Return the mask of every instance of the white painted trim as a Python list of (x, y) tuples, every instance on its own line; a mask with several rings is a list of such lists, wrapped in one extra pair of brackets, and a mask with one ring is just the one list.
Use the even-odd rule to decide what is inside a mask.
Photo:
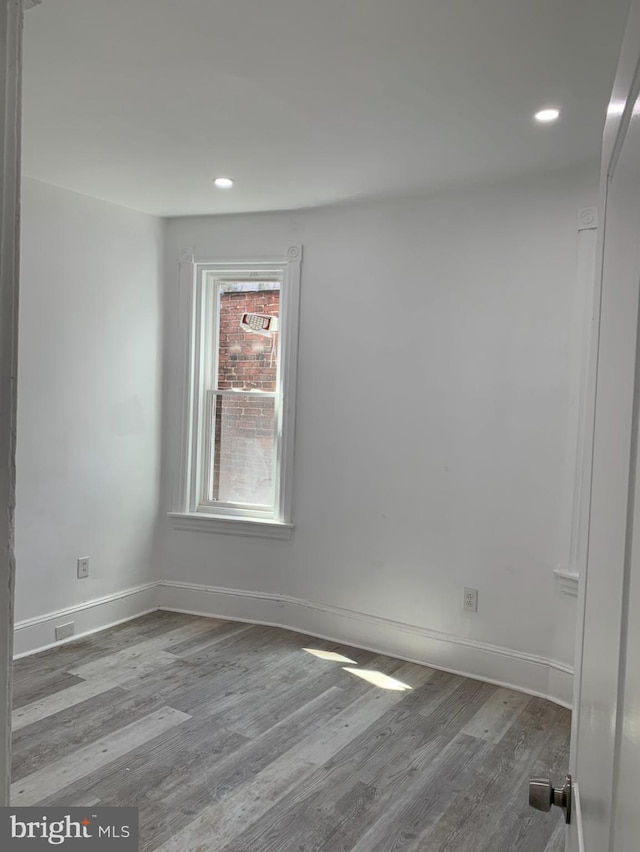
[(567, 826), (565, 849), (566, 852), (585, 852), (583, 821), (580, 785), (572, 774), (572, 813), (571, 824)]
[[(156, 581), (136, 587), (127, 589), (69, 607), (17, 622), (14, 629), (14, 660), (72, 641), (78, 638), (99, 631), (158, 609), (158, 585)], [(54, 638), (54, 629), (57, 624), (70, 620), (71, 615), (75, 624), (75, 634), (68, 639), (56, 642)]]
[(185, 248), (180, 251), (180, 257), (178, 279), (179, 283), (177, 328), (178, 354), (174, 365), (176, 382), (179, 393), (179, 407), (177, 413), (179, 444), (175, 449), (175, 471), (173, 478), (172, 509), (177, 512), (186, 512), (189, 508), (189, 495), (191, 491), (190, 473), (192, 468), (191, 449), (192, 413), (194, 406), (193, 397), (192, 366), (195, 362), (195, 343), (191, 330), (195, 324), (195, 267), (193, 263), (193, 248)]
[(0, 0), (0, 805), (7, 806), (9, 802), (11, 763), (12, 651), (14, 614), (15, 562), (14, 535), (17, 373), (20, 216), (21, 86), (23, 9), (22, 0)]
[(591, 457), (593, 438), (593, 415), (595, 396), (596, 348), (594, 344), (598, 310), (596, 295), (596, 275), (598, 212), (595, 206), (581, 208), (578, 213), (577, 260), (577, 271), (572, 311), (570, 368), (571, 382), (569, 390), (569, 414), (567, 422), (566, 455), (568, 462), (565, 473), (561, 549), (554, 573), (563, 592), (577, 597), (577, 578), (585, 572), (588, 528), (589, 489), (591, 476)]
[(169, 513), (173, 528), (177, 530), (215, 534), (225, 534), (280, 539), (288, 539), (292, 536), (293, 525), (279, 522), (261, 519), (222, 517), (197, 513)]
[(578, 852), (585, 852), (582, 810), (580, 788), (579, 784), (574, 779), (572, 792), (573, 798), (573, 819), (575, 823), (578, 843)]
[(595, 401), (587, 566), (579, 592), (576, 643), (576, 685), (570, 751), (570, 771), (578, 788), (578, 808), (584, 791), (584, 810), (577, 826), (569, 826), (566, 850), (573, 852), (584, 849), (584, 839), (577, 832), (586, 829), (588, 849), (600, 852), (613, 849), (619, 751), (624, 726), (620, 710), (623, 703), (628, 591), (631, 566), (630, 543), (633, 533), (633, 503), (637, 442), (636, 424), (639, 371), (637, 361), (638, 276), (628, 273), (624, 263), (632, 264), (634, 247), (628, 236), (635, 223), (622, 222), (619, 190), (613, 179), (636, 107), (640, 83), (640, 0), (632, 0), (627, 22), (610, 103), (624, 104), (623, 113), (608, 112), (605, 123), (600, 183), (601, 226), (598, 237), (596, 294), (599, 302), (599, 321), (594, 334), (597, 351), (597, 393)]
[(598, 213), (597, 206), (588, 206), (580, 209), (578, 213), (578, 231), (587, 230), (596, 230), (598, 227)]
[(339, 642), (503, 686), (549, 699), (565, 707), (571, 707), (573, 671), (571, 667), (559, 662), (531, 654), (329, 604), (313, 602), (282, 595), (164, 580), (159, 582), (158, 604), (161, 609), (298, 630), (313, 636)]
[(281, 336), (281, 385), (283, 392), (282, 436), (278, 469), (279, 483), (279, 520), (284, 523), (291, 523), (293, 511), (293, 474), (295, 435), (298, 355), (301, 277), (301, 268), (303, 249), (301, 245), (292, 245), (287, 248), (287, 265), (285, 269), (284, 295), (281, 311), (281, 328), (285, 331)]
[(554, 569), (554, 574), (562, 591), (569, 596), (578, 597), (579, 577), (578, 573), (561, 569)]
[[(291, 528), (298, 347), (302, 246), (292, 245), (279, 257), (225, 260), (196, 257), (192, 246), (182, 248), (179, 253), (179, 279), (178, 342), (181, 363), (178, 369), (180, 400), (178, 433), (180, 444), (175, 453), (171, 518), (178, 529), (251, 535), (250, 525), (255, 523), (255, 530), (262, 534), (273, 527), (264, 527), (264, 521), (275, 521), (283, 531)], [(248, 271), (273, 271), (282, 275), (282, 291), (280, 325), (281, 365), (278, 390), (282, 397), (281, 434), (277, 443), (277, 459), (275, 464), (277, 505), (262, 517), (250, 518), (251, 512), (224, 510), (212, 520), (196, 523), (200, 501), (198, 471), (201, 465), (202, 421), (201, 399), (204, 388), (204, 327), (201, 308), (204, 303), (202, 272), (209, 270), (230, 274)], [(237, 520), (244, 515), (245, 527), (238, 526)]]
[[(321, 638), (350, 645), (546, 698), (566, 707), (571, 707), (573, 672), (571, 666), (539, 656), (342, 607), (299, 599), (289, 596), (165, 580), (128, 589), (15, 623), (15, 659), (55, 647), (159, 609), (296, 630)], [(53, 641), (55, 625), (75, 620), (76, 630), (74, 636), (60, 642)]]

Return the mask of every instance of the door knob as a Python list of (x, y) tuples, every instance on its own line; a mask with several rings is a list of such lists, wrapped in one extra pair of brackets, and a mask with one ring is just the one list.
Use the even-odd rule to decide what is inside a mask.
[(572, 805), (572, 779), (570, 775), (567, 775), (563, 786), (558, 788), (554, 788), (550, 780), (538, 778), (530, 779), (529, 784), (529, 803), (531, 807), (543, 811), (549, 811), (553, 805), (560, 807), (564, 810), (566, 823), (570, 823), (571, 819)]

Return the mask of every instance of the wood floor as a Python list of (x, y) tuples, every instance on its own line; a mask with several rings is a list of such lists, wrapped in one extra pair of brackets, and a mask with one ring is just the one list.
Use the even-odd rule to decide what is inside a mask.
[[(567, 770), (570, 712), (551, 703), (483, 683), (283, 630), (160, 612), (15, 663), (13, 805), (138, 806), (143, 852), (320, 852), (560, 852), (564, 835), (561, 811), (542, 814), (527, 807), (527, 780), (536, 773), (561, 779)], [(339, 654), (348, 659), (322, 659), (302, 649)]]

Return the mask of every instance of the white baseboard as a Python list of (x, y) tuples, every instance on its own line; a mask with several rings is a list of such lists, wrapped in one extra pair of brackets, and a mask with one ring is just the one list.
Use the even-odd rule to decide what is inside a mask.
[(102, 630), (160, 608), (174, 611), (286, 628), (388, 655), (547, 698), (565, 707), (572, 707), (573, 672), (571, 667), (553, 660), (340, 607), (307, 601), (283, 595), (276, 595), (172, 581), (158, 581), (15, 623), (14, 659), (63, 644), (55, 641), (54, 628), (71, 620), (75, 622), (75, 634), (67, 641)]
[(565, 707), (571, 707), (572, 697), (573, 670), (570, 666), (542, 657), (368, 614), (335, 606), (311, 602), (282, 595), (276, 595), (171, 581), (159, 581), (158, 586), (158, 607), (162, 609), (293, 629), (313, 636), (343, 643), (503, 686), (549, 699)]
[(14, 660), (64, 643), (55, 640), (55, 627), (70, 621), (75, 621), (75, 634), (65, 642), (98, 631), (158, 609), (158, 582), (154, 582), (125, 590), (100, 598), (81, 603), (74, 606), (17, 622), (14, 629)]
[(549, 660), (549, 676), (548, 697), (556, 703), (569, 709), (573, 708), (573, 667), (564, 664), (557, 661)]

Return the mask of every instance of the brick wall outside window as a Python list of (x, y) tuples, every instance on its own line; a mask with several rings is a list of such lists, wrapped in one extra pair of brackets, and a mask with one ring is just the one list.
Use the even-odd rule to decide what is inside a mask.
[(257, 398), (249, 393), (253, 388), (266, 391), (276, 391), (278, 334), (268, 337), (248, 332), (240, 327), (241, 315), (246, 312), (279, 316), (279, 289), (220, 293), (218, 388), (222, 389), (241, 388), (248, 393), (238, 393), (237, 397), (217, 398), (215, 417), (215, 439), (213, 497), (225, 502), (270, 503), (273, 478), (274, 421), (274, 400)]

